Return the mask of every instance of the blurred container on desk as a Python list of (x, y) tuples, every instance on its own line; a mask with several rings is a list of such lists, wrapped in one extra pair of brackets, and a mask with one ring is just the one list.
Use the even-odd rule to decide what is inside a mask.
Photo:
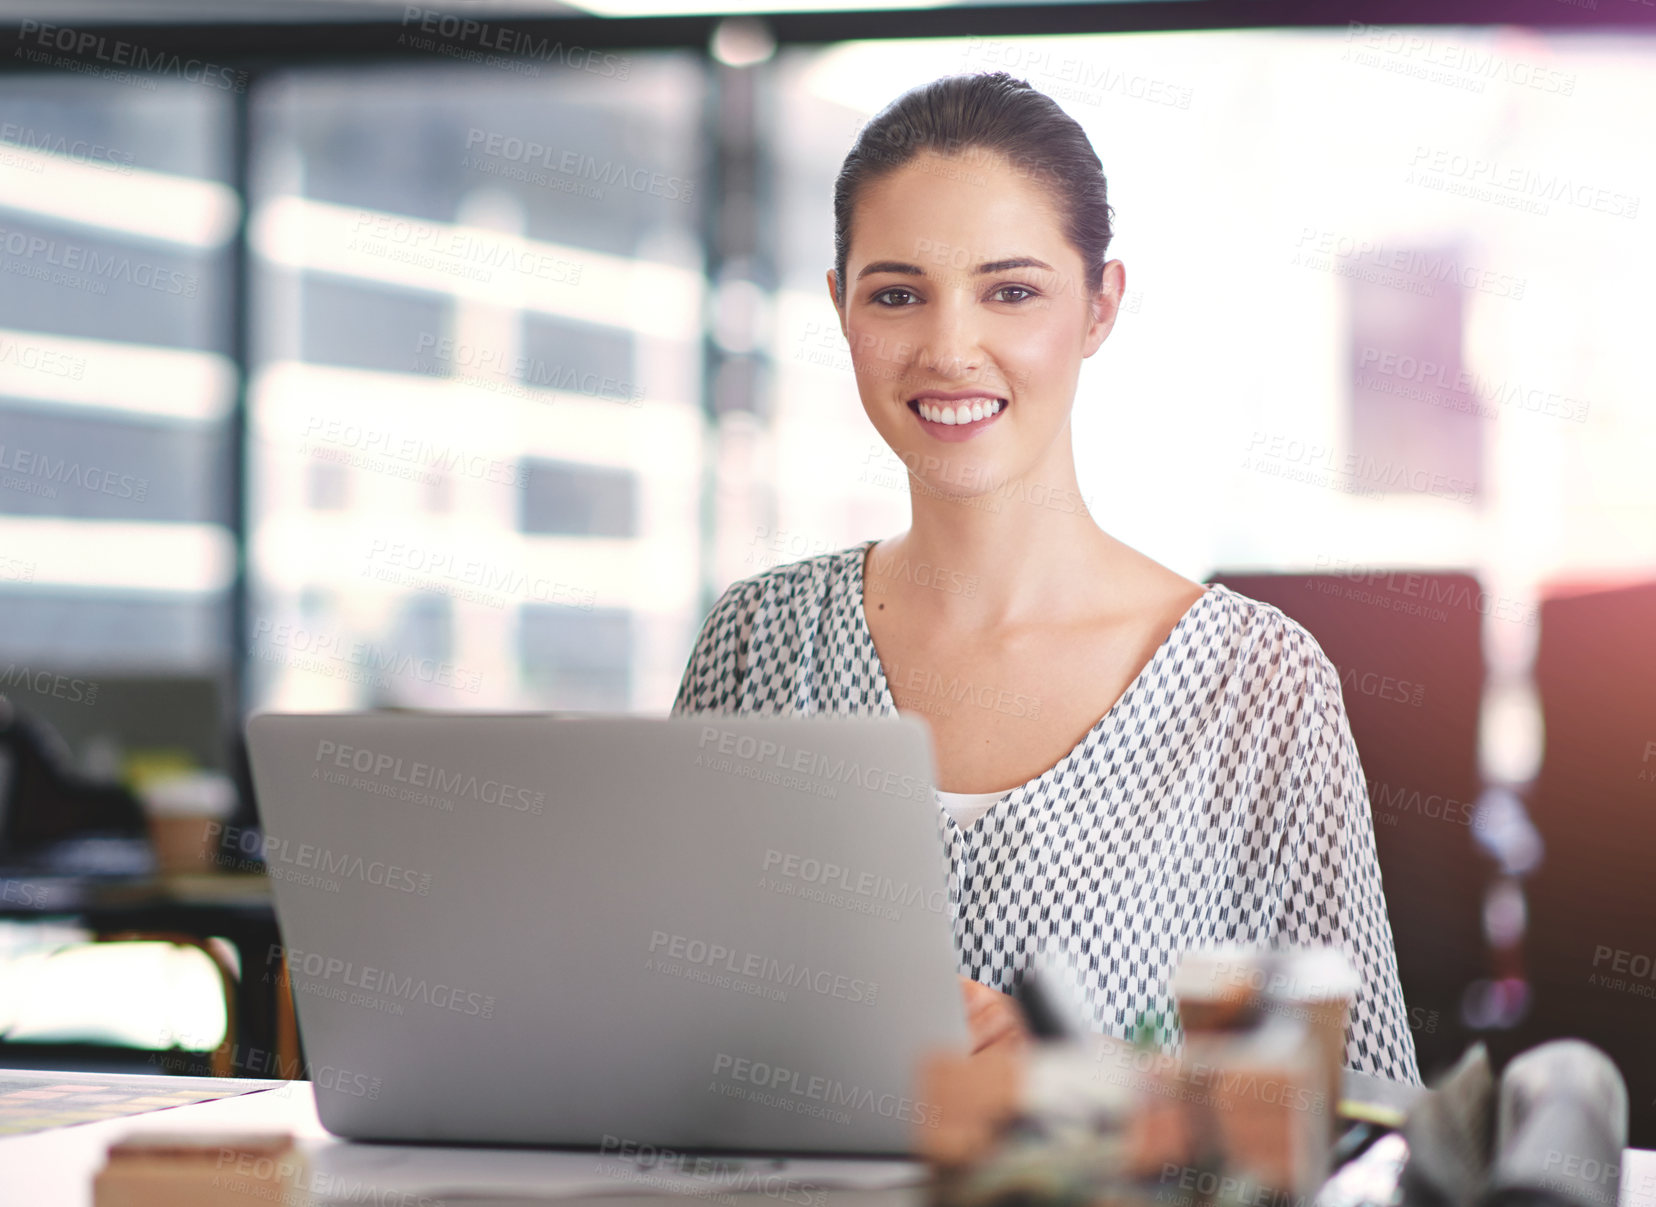
[(1266, 951), (1238, 944), (1188, 951), (1177, 966), (1170, 983), (1186, 1036), (1193, 1039), (1257, 1029), (1274, 1018), (1302, 1022), (1315, 1049), (1314, 1058), (1321, 1077), (1319, 1092), (1327, 1106), (1325, 1114), (1332, 1132), (1344, 1064), (1345, 1035), (1350, 1012), (1360, 985), (1356, 971), (1340, 950), (1329, 947)]
[(236, 810), (237, 796), (233, 782), (221, 773), (194, 769), (146, 780), (141, 792), (159, 870), (163, 873), (201, 872), (214, 870), (218, 865), (218, 844), (226, 821)]
[(934, 1207), (1079, 1207), (1107, 1203), (1153, 1203), (1177, 1207), (1308, 1202), (1329, 1173), (1340, 1096), (1345, 1023), (1358, 983), (1344, 955), (1334, 949), (1260, 950), (1233, 947), (1192, 952), (1171, 979), (1186, 1036), (1183, 1052), (1168, 1051), (1097, 1033), (1037, 1041), (1026, 1051), (937, 1054), (921, 1070), (918, 1099), (937, 1105), (936, 1117), (917, 1132), (916, 1147), (935, 1169)]

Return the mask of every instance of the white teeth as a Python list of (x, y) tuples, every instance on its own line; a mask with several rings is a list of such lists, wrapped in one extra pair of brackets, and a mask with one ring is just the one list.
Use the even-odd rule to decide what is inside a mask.
[(1005, 404), (999, 399), (978, 400), (968, 404), (963, 403), (957, 407), (940, 405), (923, 401), (918, 403), (918, 409), (923, 419), (946, 425), (960, 425), (976, 422), (999, 413)]

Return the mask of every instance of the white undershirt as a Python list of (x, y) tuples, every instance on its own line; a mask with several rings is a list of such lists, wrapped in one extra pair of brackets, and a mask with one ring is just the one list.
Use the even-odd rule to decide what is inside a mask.
[(998, 801), (1006, 796), (1008, 792), (970, 793), (953, 793), (937, 790), (942, 806), (962, 829), (967, 828), (984, 815)]

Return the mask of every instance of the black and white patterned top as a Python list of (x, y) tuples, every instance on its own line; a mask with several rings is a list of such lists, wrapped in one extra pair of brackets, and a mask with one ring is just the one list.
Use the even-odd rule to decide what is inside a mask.
[[(1420, 1080), (1385, 906), (1365, 782), (1343, 705), (1338, 673), (1309, 632), (1278, 609), (1215, 584), (1192, 605), (1111, 710), (1053, 768), (1012, 791), (965, 831), (939, 809), (960, 973), (1008, 993), (1037, 955), (1053, 949), (1076, 967), (1099, 1030), (1129, 1039), (1148, 1030), (1165, 1047), (1181, 1044), (1167, 982), (1183, 950), (1226, 943), (1338, 945), (1362, 979), (1347, 1031), (1346, 1063), (1355, 1069), (1417, 1084)], [(704, 711), (782, 715), (896, 713), (863, 608), (863, 561), (871, 542), (777, 567), (729, 586), (704, 623), (672, 709), (674, 715)]]

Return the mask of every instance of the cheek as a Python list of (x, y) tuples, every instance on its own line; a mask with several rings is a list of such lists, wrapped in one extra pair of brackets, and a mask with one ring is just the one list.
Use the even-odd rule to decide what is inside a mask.
[(904, 359), (909, 349), (906, 343), (893, 339), (890, 335), (861, 332), (856, 327), (848, 327), (848, 350), (858, 382), (872, 385), (893, 380), (903, 375)]
[(1073, 330), (1058, 314), (1052, 314), (1046, 322), (1027, 324), (998, 346), (997, 358), (1014, 388), (1043, 392), (1045, 387), (1061, 383), (1070, 377), (1079, 353)]

